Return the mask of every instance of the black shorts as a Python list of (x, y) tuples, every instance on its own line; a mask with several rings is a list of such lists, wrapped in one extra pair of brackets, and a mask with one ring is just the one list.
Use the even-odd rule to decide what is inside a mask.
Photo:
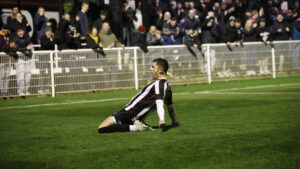
[(128, 112), (124, 109), (120, 110), (120, 111), (113, 114), (112, 116), (115, 117), (116, 122), (119, 124), (133, 124), (132, 118), (133, 118), (130, 113), (131, 112)]

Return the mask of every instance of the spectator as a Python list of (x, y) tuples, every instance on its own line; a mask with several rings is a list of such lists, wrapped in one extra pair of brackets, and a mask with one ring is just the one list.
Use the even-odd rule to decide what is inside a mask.
[(101, 10), (100, 15), (100, 17), (94, 22), (93, 26), (96, 27), (98, 32), (100, 31), (102, 27), (102, 23), (105, 22), (107, 22), (108, 18), (108, 12), (105, 10)]
[(178, 22), (177, 24), (177, 19), (174, 17), (173, 17), (170, 22), (167, 26), (166, 28), (170, 29), (171, 33), (171, 35), (172, 39), (173, 39), (178, 42), (182, 44), (183, 40), (182, 41), (184, 33), (184, 32), (180, 24)]
[(109, 23), (107, 22), (105, 22), (102, 24), (102, 28), (99, 34), (99, 36), (104, 48), (105, 48), (109, 47), (107, 48), (120, 47), (124, 47), (124, 45), (119, 42), (115, 35), (111, 32)]
[(300, 40), (300, 16), (295, 22), (294, 24), (293, 35), (293, 40)]
[(267, 41), (272, 41), (272, 35), (271, 37), (270, 27), (269, 29), (266, 25), (266, 20), (265, 18), (261, 18), (259, 24), (259, 26), (257, 30), (258, 40), (262, 41), (265, 45), (267, 45)]
[(71, 23), (70, 14), (66, 13), (63, 18), (62, 21), (60, 21), (58, 25), (59, 32), (58, 36), (59, 34), (59, 48), (60, 50), (65, 48), (66, 47), (65, 44), (65, 34), (66, 36), (68, 29), (69, 31), (69, 27)]
[(277, 21), (274, 22), (271, 28), (271, 32), (273, 35), (273, 39), (276, 40), (289, 40), (291, 33), (291, 28), (289, 27), (288, 26), (284, 20), (284, 17), (282, 13), (279, 13), (277, 17)]
[(229, 18), (229, 22), (228, 24), (223, 32), (223, 40), (226, 44), (228, 48), (228, 49), (232, 51), (232, 48), (230, 47), (231, 43), (236, 42), (237, 36), (237, 29), (235, 27), (235, 20), (236, 20), (234, 16), (232, 16)]
[(258, 40), (257, 37), (257, 32), (256, 27), (257, 29), (257, 23), (253, 23), (253, 20), (249, 19), (248, 19), (245, 24), (245, 26), (243, 30), (244, 39), (242, 40), (245, 42), (254, 42)]
[(16, 32), (16, 28), (22, 28), (25, 32), (27, 34), (31, 31), (31, 27), (29, 23), (27, 22), (26, 17), (25, 19), (21, 13), (17, 13), (16, 16), (16, 18), (12, 20), (10, 27), (14, 35)]
[(4, 24), (3, 26), (2, 24), (2, 30), (0, 32), (0, 37), (1, 47), (0, 45), (1, 50), (0, 51), (8, 52), (10, 51), (10, 47), (9, 45), (11, 41), (10, 32), (10, 28), (8, 24)]
[[(18, 7), (17, 6), (13, 6), (12, 9), (11, 16), (8, 16), (7, 20), (7, 24), (10, 28), (11, 30), (11, 34), (14, 34), (16, 30), (14, 30), (18, 27), (14, 27), (17, 25), (14, 25), (14, 21), (15, 21), (17, 17), (16, 17), (19, 12), (20, 14), (20, 11)], [(23, 15), (21, 15), (23, 19), (24, 24), (25, 23), (28, 23), (26, 17)]]
[(34, 21), (34, 25), (36, 29), (36, 42), (40, 44), (40, 38), (45, 32), (46, 27), (49, 26), (47, 27), (51, 26), (51, 24), (45, 16), (45, 9), (43, 7), (39, 7), (36, 14), (35, 13)]
[[(11, 60), (9, 56), (8, 55), (6, 56), (1, 56), (0, 63), (0, 88), (1, 92), (0, 95), (4, 97), (7, 96), (8, 92), (9, 76), (11, 65)], [(11, 40), (10, 37), (10, 29), (8, 25), (7, 24), (3, 24), (5, 25), (2, 25), (2, 31), (0, 31), (0, 51), (6, 52), (10, 52), (10, 47), (9, 45)]]
[(31, 77), (31, 70), (33, 65), (33, 61), (31, 58), (31, 51), (33, 48), (29, 35), (22, 29), (24, 28), (17, 28), (17, 31), (14, 39), (15, 47), (16, 51), (24, 53), (16, 58), (17, 59), (16, 64), (16, 71), (18, 88), (18, 92), (19, 96), (30, 95), (29, 90), (30, 83)]
[(80, 38), (80, 34), (74, 26), (70, 25), (69, 28), (69, 29), (65, 35), (65, 45), (64, 45), (66, 49), (79, 49), (81, 46)]
[(87, 37), (87, 46), (90, 48), (94, 49), (103, 48), (103, 46), (101, 42), (100, 43), (100, 38), (98, 36), (98, 31), (96, 27), (92, 27), (92, 28), (88, 36)]
[(131, 39), (131, 35), (132, 31), (134, 28), (133, 20), (137, 20), (136, 16), (135, 15), (135, 9), (132, 9), (129, 5), (128, 0), (124, 0), (126, 1), (123, 4), (122, 12), (123, 20), (123, 42), (128, 46), (130, 46)]
[(54, 50), (55, 48), (55, 38), (51, 27), (47, 27), (45, 30), (45, 31), (44, 35), (41, 36), (40, 41), (41, 46), (41, 50)]
[(157, 26), (157, 29), (161, 31), (165, 28), (166, 28), (167, 24), (169, 24), (171, 20), (171, 13), (169, 11), (165, 11), (163, 15), (162, 16), (162, 12), (159, 12), (159, 18), (158, 18), (156, 26)]
[(76, 18), (77, 22), (78, 20), (80, 24), (80, 31), (81, 35), (83, 38), (83, 39), (87, 37), (89, 28), (88, 17), (87, 19), (86, 12), (88, 11), (89, 7), (89, 3), (87, 2), (83, 2), (81, 7), (81, 11), (78, 12)]
[(184, 31), (187, 30), (191, 29), (193, 30), (197, 30), (199, 27), (199, 20), (195, 18), (195, 11), (193, 10), (189, 10), (188, 15), (188, 16), (184, 18), (184, 21), (182, 26), (183, 26)]
[(237, 30), (236, 45), (237, 46), (239, 42), (242, 47), (243, 45), (243, 39), (244, 37), (243, 32), (243, 28), (241, 26), (241, 20), (240, 19), (236, 19), (235, 26), (236, 30)]
[(154, 25), (150, 26), (149, 31), (147, 34), (147, 38), (146, 41), (148, 46), (161, 45), (165, 44), (164, 43), (163, 39), (162, 39), (160, 31), (157, 31), (156, 26), (152, 26)]
[(184, 38), (184, 43), (191, 54), (196, 58), (197, 58), (197, 56), (193, 49), (192, 49), (194, 45), (197, 45), (198, 50), (202, 53), (202, 57), (203, 55), (201, 47), (201, 41), (199, 37), (200, 37), (199, 32), (198, 30), (198, 32), (193, 30), (194, 29), (188, 29), (187, 31), (186, 29), (186, 34)]
[(133, 32), (132, 37), (133, 37), (132, 40), (132, 46), (137, 46), (141, 48), (142, 51), (143, 49), (143, 52), (148, 53), (147, 45), (146, 40), (146, 30), (145, 26), (141, 25), (138, 28), (138, 32)]
[(162, 38), (164, 41), (164, 45), (178, 45), (182, 43), (178, 42), (172, 38), (170, 29), (169, 28), (165, 28), (163, 32)]
[(175, 16), (177, 17), (178, 21), (181, 21), (185, 16), (186, 18), (185, 13), (185, 9), (184, 11), (182, 2), (179, 1), (177, 4), (176, 15)]
[(201, 27), (202, 31), (202, 34), (201, 39), (202, 43), (217, 43), (219, 38), (219, 30), (218, 25), (215, 21), (214, 13), (213, 12), (209, 12), (210, 14), (205, 20)]

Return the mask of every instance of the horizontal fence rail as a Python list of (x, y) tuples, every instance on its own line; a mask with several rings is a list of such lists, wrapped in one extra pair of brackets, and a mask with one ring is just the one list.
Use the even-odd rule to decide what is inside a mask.
[[(265, 78), (272, 78), (288, 76), (300, 75), (300, 41), (276, 41), (273, 48), (269, 45), (259, 42), (253, 42), (245, 43), (241, 46), (232, 45), (230, 50), (223, 44), (203, 44), (201, 52), (195, 47), (188, 50), (184, 45), (164, 46), (152, 46), (148, 47), (149, 52), (145, 53), (137, 47), (116, 48), (104, 49), (105, 56), (90, 49), (42, 51), (34, 51), (31, 53), (0, 53), (0, 83), (1, 97), (8, 97), (30, 95), (52, 95), (53, 97), (57, 94), (109, 90), (133, 88), (137, 89), (151, 82), (152, 78), (149, 69), (153, 59), (161, 57), (167, 59), (169, 63), (169, 71), (168, 73), (170, 84), (177, 85), (203, 83), (210, 83), (218, 81), (222, 81)], [(192, 55), (190, 50), (194, 51), (196, 56)]]

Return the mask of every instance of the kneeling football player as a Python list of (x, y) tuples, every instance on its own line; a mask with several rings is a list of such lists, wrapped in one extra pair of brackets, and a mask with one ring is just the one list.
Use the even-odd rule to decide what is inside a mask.
[(146, 130), (152, 130), (152, 128), (144, 123), (143, 123), (148, 114), (156, 109), (158, 114), (159, 120), (158, 126), (161, 127), (165, 125), (165, 118), (164, 120), (165, 113), (163, 105), (166, 104), (168, 109), (169, 114), (172, 120), (173, 125), (178, 125), (179, 121), (177, 120), (174, 107), (173, 107), (171, 87), (167, 79), (167, 72), (169, 67), (168, 62), (164, 59), (161, 58), (153, 60), (150, 70), (152, 73), (153, 82), (146, 86), (134, 97), (131, 100), (125, 107), (125, 108), (115, 113), (107, 118), (99, 125), (98, 130), (99, 133), (124, 132)]

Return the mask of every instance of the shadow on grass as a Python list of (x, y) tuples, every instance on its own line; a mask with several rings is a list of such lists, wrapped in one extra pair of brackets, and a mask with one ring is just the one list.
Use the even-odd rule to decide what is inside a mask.
[[(162, 132), (166, 132), (171, 129), (179, 126), (180, 125), (165, 125), (161, 128), (162, 130)], [(159, 128), (158, 126), (152, 126), (152, 128), (156, 129), (160, 129)]]

